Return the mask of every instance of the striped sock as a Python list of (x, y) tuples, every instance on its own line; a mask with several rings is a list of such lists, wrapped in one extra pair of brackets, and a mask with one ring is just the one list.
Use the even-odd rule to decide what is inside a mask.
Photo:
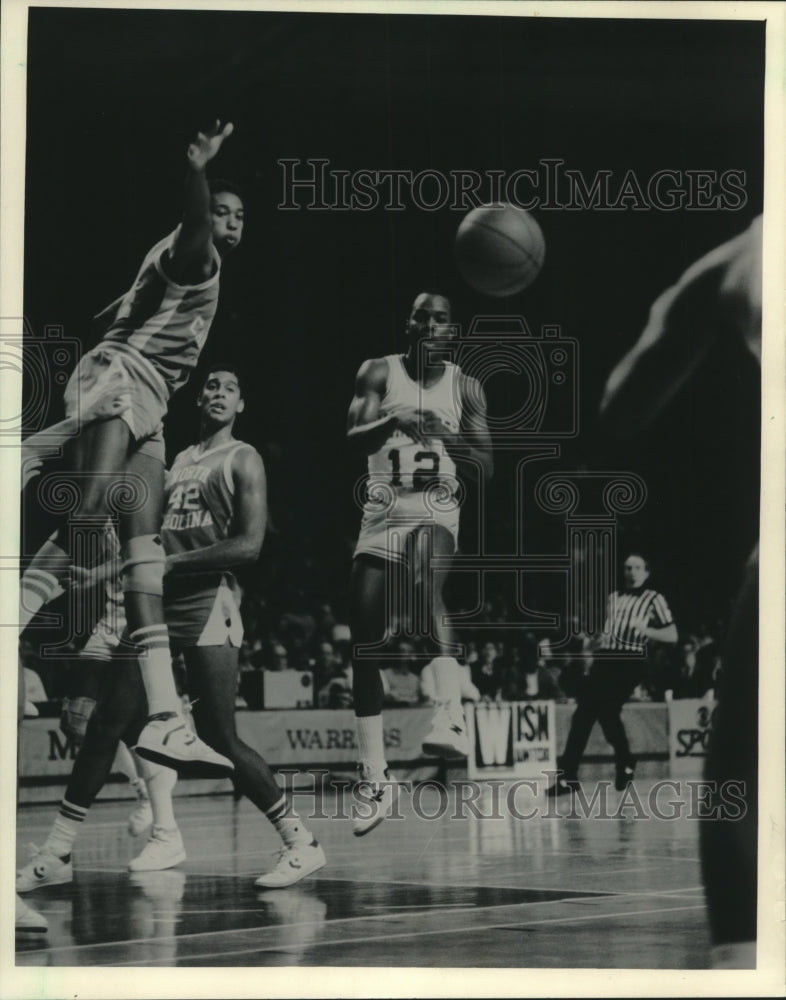
[(130, 634), (130, 640), (139, 647), (139, 664), (148, 700), (148, 710), (150, 715), (171, 711), (182, 715), (182, 704), (175, 687), (167, 627), (164, 623), (141, 627)]
[(284, 842), (288, 847), (311, 844), (313, 840), (313, 836), (302, 823), (297, 814), (292, 807), (291, 803), (287, 802), (286, 797), (282, 794), (281, 798), (264, 813), (266, 815)]
[(26, 627), (39, 610), (63, 592), (58, 581), (59, 576), (71, 567), (71, 560), (67, 553), (56, 541), (56, 531), (39, 549), (31, 564), (23, 574), (20, 586), (20, 601), (19, 616), (20, 631)]
[(42, 848), (57, 857), (67, 860), (70, 855), (74, 841), (86, 817), (88, 809), (75, 805), (64, 798), (61, 803), (59, 813)]

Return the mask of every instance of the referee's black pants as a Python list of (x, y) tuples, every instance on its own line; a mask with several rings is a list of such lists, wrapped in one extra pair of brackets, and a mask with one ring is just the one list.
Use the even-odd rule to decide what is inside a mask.
[(621, 712), (624, 705), (641, 679), (643, 672), (640, 658), (636, 662), (596, 659), (577, 698), (577, 706), (572, 718), (565, 749), (558, 762), (567, 779), (575, 778), (592, 729), (596, 721), (600, 723), (604, 736), (614, 749), (617, 768), (633, 767), (633, 759), (625, 730), (621, 720)]

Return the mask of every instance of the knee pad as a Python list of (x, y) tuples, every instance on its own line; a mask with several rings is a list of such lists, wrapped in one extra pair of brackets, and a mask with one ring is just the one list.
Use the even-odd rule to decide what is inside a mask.
[(67, 698), (63, 698), (60, 722), (60, 730), (78, 746), (83, 742), (89, 719), (96, 706), (96, 700), (86, 697)]
[(122, 561), (121, 576), (123, 592), (134, 592), (157, 596), (163, 596), (163, 582), (165, 563), (165, 556), (159, 535), (143, 535), (129, 539), (122, 547)]

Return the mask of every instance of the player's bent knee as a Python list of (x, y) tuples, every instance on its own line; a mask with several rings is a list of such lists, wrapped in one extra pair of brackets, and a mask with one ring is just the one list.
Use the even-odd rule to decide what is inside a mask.
[(142, 535), (130, 539), (124, 544), (122, 550), (123, 560), (121, 574), (122, 585), (124, 593), (134, 592), (158, 596), (163, 595), (163, 581), (165, 565), (165, 555), (159, 535)]

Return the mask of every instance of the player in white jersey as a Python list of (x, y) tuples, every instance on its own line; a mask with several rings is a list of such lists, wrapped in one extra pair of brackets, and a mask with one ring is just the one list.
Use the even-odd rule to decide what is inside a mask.
[[(78, 497), (74, 518), (107, 514), (113, 493), (135, 497), (118, 521), (122, 550), (122, 585), (131, 641), (137, 645), (151, 719), (140, 736), (139, 753), (166, 754), (170, 766), (192, 768), (198, 760), (206, 772), (231, 770), (231, 763), (198, 740), (186, 741), (178, 695), (174, 684), (162, 601), (164, 558), (160, 537), (162, 513), (164, 459), (162, 424), (170, 395), (186, 381), (200, 353), (216, 310), (220, 267), (223, 257), (241, 242), (244, 204), (231, 184), (221, 182), (211, 191), (205, 170), (233, 129), (217, 121), (212, 129), (199, 135), (188, 147), (184, 213), (179, 227), (148, 253), (132, 288), (98, 317), (104, 329), (102, 342), (82, 359), (66, 390), (66, 417), (72, 421), (83, 416), (81, 405), (103, 386), (122, 387), (126, 404), (120, 412), (97, 421), (83, 422), (81, 433), (70, 445), (71, 468)], [(20, 623), (23, 630), (38, 610), (55, 596), (71, 563), (67, 525), (39, 551), (24, 573), (21, 586)]]
[[(201, 426), (199, 443), (178, 454), (167, 478), (163, 541), (167, 557), (165, 606), (173, 652), (183, 654), (197, 733), (234, 764), (236, 784), (271, 822), (283, 842), (274, 867), (254, 882), (260, 889), (290, 886), (325, 866), (325, 853), (288, 803), (264, 759), (238, 737), (234, 720), (239, 646), (242, 641), (238, 589), (231, 568), (257, 561), (266, 526), (266, 485), (262, 459), (253, 447), (232, 437), (235, 419), (244, 407), (237, 370), (225, 364), (210, 370), (200, 397)], [(47, 839), (30, 863), (17, 874), (17, 892), (28, 892), (40, 886), (72, 881), (71, 848), (90, 806), (107, 778), (120, 738), (132, 739), (144, 719), (144, 694), (137, 665), (127, 659), (115, 660), (111, 680), (90, 720), (58, 816)], [(153, 830), (144, 851), (128, 866), (134, 871), (161, 870), (180, 864), (186, 854), (169, 799), (152, 791)], [(166, 755), (149, 755), (160, 763), (166, 763)]]
[[(360, 754), (360, 773), (372, 796), (354, 813), (353, 832), (359, 836), (372, 830), (392, 809), (396, 787), (387, 774), (381, 714), (383, 695), (380, 668), (385, 666), (385, 644), (396, 619), (404, 619), (410, 613), (399, 598), (405, 595), (406, 604), (427, 609), (424, 625), (436, 656), (432, 662), (439, 701), (431, 733), (424, 742), (424, 753), (458, 757), (467, 751), (460, 690), (461, 679), (450, 628), (445, 623), (446, 610), (443, 595), (450, 559), (457, 547), (462, 477), (491, 477), (493, 467), (484, 393), (480, 384), (444, 358), (446, 344), (456, 337), (446, 296), (425, 291), (415, 298), (407, 324), (408, 352), (366, 361), (360, 368), (348, 417), (348, 441), (368, 456), (368, 476), (361, 528), (351, 576), (351, 623), (354, 648), (353, 692)], [(429, 566), (431, 554), (440, 558), (439, 570)]]

